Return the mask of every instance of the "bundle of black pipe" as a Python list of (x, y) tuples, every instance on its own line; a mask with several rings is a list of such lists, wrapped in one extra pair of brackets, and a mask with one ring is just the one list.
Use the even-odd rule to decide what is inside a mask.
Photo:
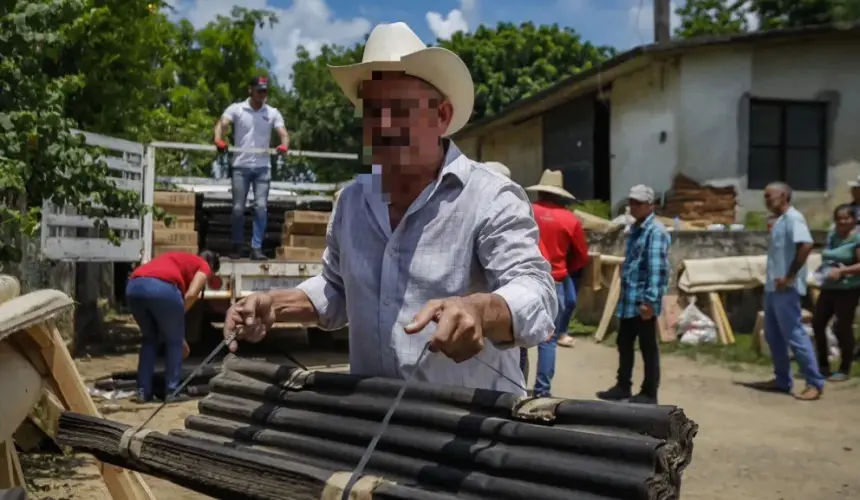
[[(367, 472), (426, 491), (445, 491), (461, 497), (504, 499), (606, 498), (641, 499), (671, 499), (679, 496), (681, 474), (692, 458), (692, 442), (698, 427), (677, 407), (639, 405), (569, 400), (524, 400), (506, 393), (434, 385), (416, 382), (409, 387), (369, 463)], [(210, 381), (210, 393), (199, 405), (201, 415), (187, 418), (185, 431), (175, 432), (178, 436), (213, 439), (244, 449), (265, 449), (304, 463), (315, 460), (337, 470), (350, 470), (356, 465), (403, 381), (320, 372), (306, 372), (294, 366), (229, 357), (224, 360), (224, 372)]]
[[(119, 390), (124, 391), (136, 391), (137, 384), (136, 380), (137, 376), (137, 371), (113, 372), (109, 377), (96, 380), (93, 384), (96, 389), (107, 391)], [(204, 366), (195, 376), (183, 392), (191, 396), (203, 396), (207, 394), (209, 381), (221, 371), (221, 364)], [(163, 398), (165, 390), (164, 373), (163, 368), (155, 371), (153, 382), (154, 397)], [(185, 380), (198, 367), (193, 366), (183, 368), (180, 380)]]
[[(365, 498), (382, 499), (448, 500), (453, 498), (507, 500), (540, 500), (679, 499), (682, 470), (690, 463), (697, 426), (679, 408), (554, 399), (521, 399), (505, 393), (415, 383), (411, 384), (364, 471)], [(295, 367), (229, 357), (223, 363), (224, 371), (210, 382), (211, 392), (199, 405), (201, 415), (187, 418), (185, 428), (166, 435), (132, 430), (120, 423), (65, 413), (59, 424), (58, 442), (91, 453), (103, 461), (159, 476), (216, 498), (305, 500), (312, 498), (340, 498), (339, 492), (373, 437), (403, 381), (304, 371)]]

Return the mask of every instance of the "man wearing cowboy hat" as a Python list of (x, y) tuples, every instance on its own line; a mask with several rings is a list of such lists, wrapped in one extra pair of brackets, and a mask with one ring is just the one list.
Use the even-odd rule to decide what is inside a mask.
[[(660, 379), (659, 350), (657, 335), (657, 319), (661, 312), (663, 297), (668, 286), (670, 270), (668, 258), (670, 239), (668, 232), (655, 218), (654, 211), (655, 194), (652, 188), (644, 185), (637, 185), (631, 188), (628, 197), (629, 212), (635, 221), (628, 234), (625, 251), (625, 258), (621, 271), (621, 293), (616, 314), (619, 319), (619, 329), (617, 339), (619, 362), (616, 385), (605, 391), (598, 392), (597, 397), (604, 400), (627, 400), (632, 403), (657, 404), (657, 395)], [(644, 378), (640, 393), (631, 397), (632, 377), (635, 355), (634, 345), (638, 338), (644, 366)]]
[(540, 236), (540, 251), (551, 267), (551, 275), (554, 280), (558, 304), (558, 313), (555, 319), (554, 333), (547, 342), (539, 344), (537, 370), (534, 390), (535, 396), (550, 396), (551, 384), (555, 369), (556, 344), (571, 347), (573, 339), (568, 335), (568, 328), (576, 303), (576, 278), (588, 260), (587, 244), (583, 227), (580, 221), (566, 206), (577, 199), (572, 194), (563, 188), (563, 177), (561, 171), (543, 171), (539, 184), (526, 188), (526, 190), (537, 193), (538, 200), (532, 205)]
[(333, 76), (347, 97), (361, 110), (364, 144), (374, 173), (363, 175), (341, 192), (328, 235), (322, 272), (293, 289), (254, 294), (232, 306), (225, 322), (225, 336), (238, 329), (241, 340), (258, 341), (275, 321), (317, 323), (324, 331), (350, 326), (350, 369), (356, 374), (401, 378), (416, 374), (417, 379), (442, 384), (506, 391), (526, 395), (516, 347), (538, 345), (552, 329), (558, 305), (549, 266), (538, 250), (538, 229), (524, 191), (510, 180), (467, 158), (448, 137), (467, 124), (473, 108), (474, 88), (469, 70), (457, 55), (441, 47), (427, 47), (405, 23), (377, 25), (368, 37), (361, 64), (330, 68)]

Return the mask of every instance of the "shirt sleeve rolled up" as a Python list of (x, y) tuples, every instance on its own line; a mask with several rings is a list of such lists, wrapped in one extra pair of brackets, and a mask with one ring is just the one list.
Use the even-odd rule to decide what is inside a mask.
[(331, 214), (326, 237), (327, 245), (322, 258), (322, 272), (318, 275), (311, 278), (301, 283), (297, 288), (306, 294), (316, 310), (319, 318), (319, 328), (327, 331), (340, 329), (346, 326), (348, 322), (344, 286), (342, 277), (340, 273), (340, 247), (338, 239), (340, 224), (337, 207), (341, 200), (337, 200)]
[(550, 265), (542, 256), (539, 250), (539, 233), (528, 198), (522, 188), (512, 183), (504, 183), (493, 197), (491, 205), (487, 209), (479, 227), (476, 245), (477, 254), (491, 289), (505, 300), (511, 313), (514, 339), (512, 346), (532, 347), (546, 340), (554, 332), (554, 321), (558, 308), (555, 284), (550, 274)]

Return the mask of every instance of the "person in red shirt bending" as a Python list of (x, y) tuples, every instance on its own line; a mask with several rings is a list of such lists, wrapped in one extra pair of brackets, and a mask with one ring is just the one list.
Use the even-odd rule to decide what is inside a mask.
[[(167, 396), (181, 384), (182, 361), (187, 354), (187, 345), (185, 341), (185, 314), (202, 292), (209, 278), (220, 269), (218, 253), (206, 250), (197, 255), (184, 252), (167, 252), (136, 268), (126, 286), (126, 301), (141, 332), (141, 347), (139, 355), (137, 383), (137, 400), (142, 403), (154, 400), (152, 387), (158, 347), (162, 341), (166, 346), (165, 379)], [(173, 402), (186, 398), (178, 397)]]
[(540, 250), (551, 266), (551, 273), (556, 285), (559, 307), (555, 323), (555, 331), (551, 338), (538, 346), (538, 356), (537, 371), (534, 390), (535, 396), (549, 396), (551, 392), (551, 382), (554, 375), (557, 345), (572, 346), (572, 339), (568, 332), (568, 326), (576, 305), (576, 283), (580, 273), (588, 261), (587, 244), (583, 227), (579, 219), (566, 206), (577, 199), (563, 188), (563, 179), (561, 171), (544, 171), (538, 184), (525, 189), (537, 193), (538, 199), (533, 205), (533, 210), (540, 234)]

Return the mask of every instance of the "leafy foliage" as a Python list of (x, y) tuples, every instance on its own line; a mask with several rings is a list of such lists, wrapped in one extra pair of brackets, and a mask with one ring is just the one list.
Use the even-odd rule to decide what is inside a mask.
[(4, 236), (0, 249), (0, 260), (16, 260), (20, 258), (20, 248), (11, 235), (32, 235), (37, 231), (42, 199), (52, 198), (58, 205), (68, 204), (84, 215), (113, 216), (139, 213), (143, 208), (135, 194), (116, 189), (105, 163), (96, 160), (83, 145), (83, 139), (70, 131), (77, 124), (66, 115), (67, 98), (85, 88), (85, 80), (80, 74), (51, 75), (44, 70), (61, 64), (65, 45), (87, 19), (86, 4), (80, 0), (45, 0), (15, 3), (0, 8), (0, 90), (0, 191), (2, 198), (0, 205), (0, 222)]
[(723, 0), (689, 0), (675, 11), (681, 17), (681, 24), (675, 33), (677, 37), (688, 38), (696, 36), (719, 35), (746, 32), (751, 30), (750, 19), (758, 19), (760, 29), (792, 28), (841, 22), (857, 22), (860, 18), (860, 0), (734, 0), (727, 2)]

